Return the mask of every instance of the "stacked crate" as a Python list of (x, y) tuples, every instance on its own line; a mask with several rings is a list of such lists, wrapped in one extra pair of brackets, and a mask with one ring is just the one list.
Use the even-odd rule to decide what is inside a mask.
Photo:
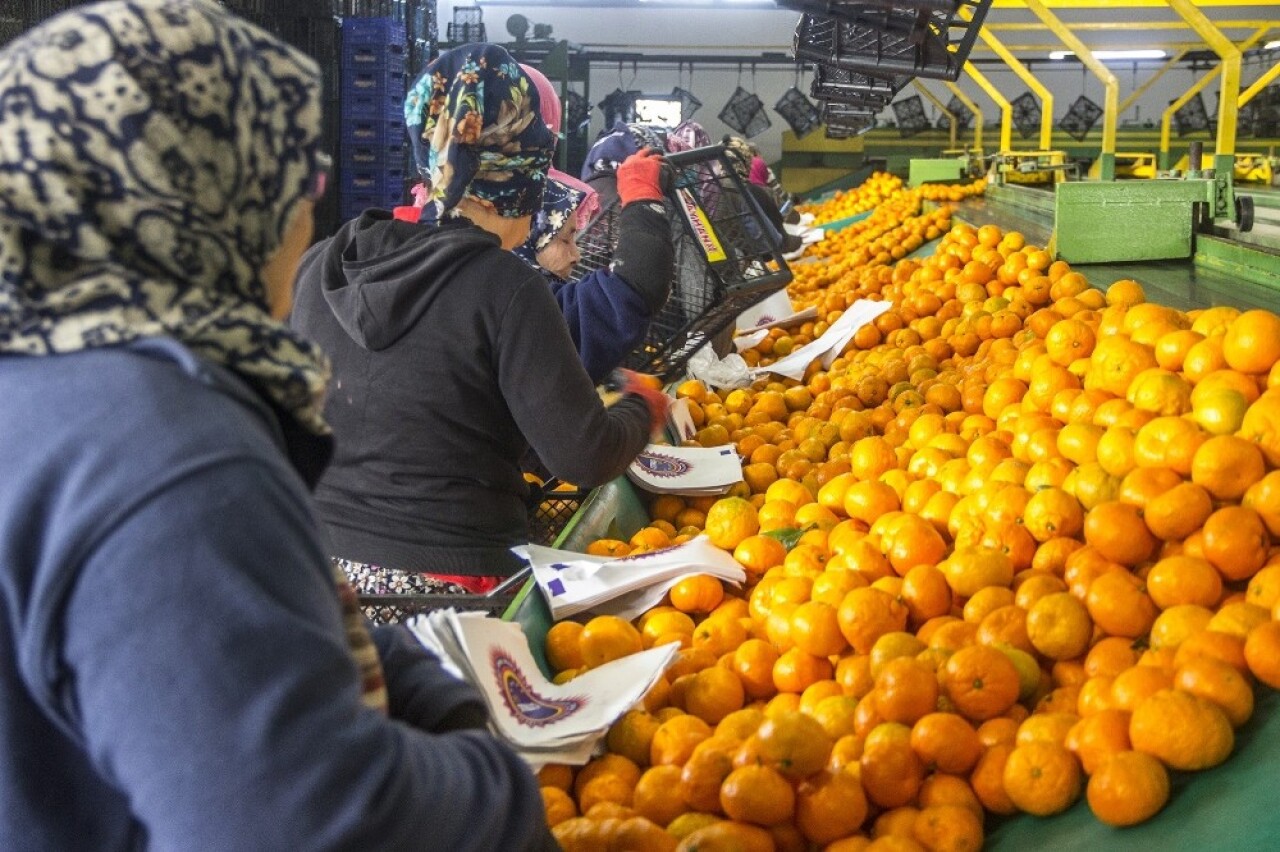
[(405, 178), (405, 131), (403, 107), (406, 91), (406, 30), (402, 21), (388, 17), (373, 18), (346, 18), (342, 23), (341, 106), (341, 131), (339, 194), (340, 216), (344, 221), (357, 216), (366, 208), (388, 209), (401, 203)]

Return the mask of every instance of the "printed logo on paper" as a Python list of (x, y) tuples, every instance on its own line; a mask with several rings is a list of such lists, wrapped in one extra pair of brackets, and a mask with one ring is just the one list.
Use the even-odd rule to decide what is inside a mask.
[(705, 213), (699, 206), (690, 191), (686, 189), (678, 189), (676, 194), (680, 201), (682, 210), (694, 234), (709, 262), (715, 263), (727, 260), (727, 256)]
[(645, 451), (636, 457), (635, 462), (641, 469), (655, 477), (664, 478), (672, 478), (688, 474), (693, 468), (693, 464), (683, 459), (653, 451)]
[(501, 649), (494, 649), (491, 653), (491, 662), (500, 693), (507, 708), (517, 722), (528, 727), (543, 727), (569, 717), (586, 705), (587, 700), (584, 696), (558, 700), (544, 697), (536, 692), (516, 662)]

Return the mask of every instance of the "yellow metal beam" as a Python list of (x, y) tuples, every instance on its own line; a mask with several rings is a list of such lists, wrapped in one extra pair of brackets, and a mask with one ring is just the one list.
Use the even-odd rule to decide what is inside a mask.
[(1241, 50), (1217, 28), (1192, 0), (1168, 0), (1169, 5), (1200, 35), (1222, 60), (1221, 69), (1220, 99), (1217, 120), (1216, 156), (1221, 157), (1234, 155), (1241, 68)]
[[(1189, 29), (1191, 25), (1181, 20), (1169, 21), (1083, 22), (1071, 23), (1074, 32), (1102, 31), (1140, 31)], [(1043, 25), (1032, 22), (985, 22), (984, 28), (994, 32), (1038, 32), (1043, 30)], [(1224, 20), (1215, 22), (1219, 29), (1251, 29), (1272, 24), (1267, 20)]]
[[(1112, 9), (1166, 8), (1170, 4), (1165, 0), (1044, 0), (1045, 6), (1055, 9)], [(1252, 2), (1237, 0), (1194, 0), (1194, 6), (1207, 8), (1222, 7), (1241, 7), (1245, 6), (1274, 7), (1278, 5), (1274, 0), (1256, 0)], [(993, 0), (992, 9), (1015, 9), (1022, 8), (1022, 0)]]
[(999, 151), (1003, 152), (1010, 151), (1012, 147), (1012, 109), (1011, 104), (989, 80), (970, 62), (966, 61), (964, 66), (965, 70), (974, 80), (996, 103), (1001, 110), (1001, 117)]
[[(1102, 162), (1101, 171), (1103, 180), (1113, 179), (1118, 118), (1119, 84), (1115, 76), (1066, 25), (1051, 12), (1043, 0), (1021, 0), (1065, 46), (1074, 51), (1078, 59), (1097, 76), (1104, 86), (1103, 122), (1100, 158)], [(1133, 2), (1133, 0), (1122, 0), (1122, 2)]]
[(983, 138), (985, 118), (982, 111), (975, 102), (964, 93), (954, 82), (944, 80), (944, 84), (953, 95), (970, 110), (973, 115), (974, 125), (974, 135), (975, 153), (981, 155), (983, 151)]
[[(1024, 64), (1015, 57), (995, 35), (984, 27), (978, 32), (982, 39), (992, 50), (1042, 101), (1042, 114), (1039, 144), (1039, 150), (1048, 151), (1052, 145), (1054, 102), (1052, 93), (1040, 82)], [(963, 16), (968, 20), (973, 16), (965, 7), (961, 7)]]
[(917, 77), (912, 81), (915, 88), (928, 100), (943, 113), (949, 122), (950, 148), (955, 150), (958, 141), (957, 137), (958, 125), (956, 117), (939, 98), (934, 95)]
[(1123, 113), (1144, 93), (1168, 71), (1176, 65), (1188, 51), (1182, 50), (1176, 53), (1144, 83), (1132, 91), (1117, 107), (1119, 113)]
[(1242, 107), (1280, 75), (1280, 62), (1278, 62), (1256, 80), (1243, 92), (1239, 96), (1237, 103), (1237, 107)]

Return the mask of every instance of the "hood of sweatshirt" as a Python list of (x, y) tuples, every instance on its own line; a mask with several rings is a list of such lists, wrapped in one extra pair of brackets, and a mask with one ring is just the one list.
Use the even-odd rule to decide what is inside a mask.
[(321, 287), (324, 299), (347, 334), (361, 347), (375, 352), (393, 344), (414, 325), (441, 292), (453, 282), (456, 272), (482, 253), (501, 246), (498, 238), (459, 218), (433, 226), (396, 220), (388, 211), (370, 210), (344, 225), (328, 244), (316, 248), (324, 252)]

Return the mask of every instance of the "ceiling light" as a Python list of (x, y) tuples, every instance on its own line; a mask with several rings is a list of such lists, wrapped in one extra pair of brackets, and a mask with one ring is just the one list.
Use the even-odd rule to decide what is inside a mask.
[(1264, 44), (1263, 49), (1267, 50), (1271, 50), (1275, 49), (1280, 48), (1280, 40), (1273, 40)]
[[(1136, 49), (1132, 50), (1092, 50), (1093, 57), (1101, 61), (1114, 60), (1162, 59), (1167, 55), (1164, 50), (1156, 49)], [(1049, 59), (1054, 60), (1060, 60), (1075, 56), (1074, 51), (1057, 50), (1049, 52)]]

